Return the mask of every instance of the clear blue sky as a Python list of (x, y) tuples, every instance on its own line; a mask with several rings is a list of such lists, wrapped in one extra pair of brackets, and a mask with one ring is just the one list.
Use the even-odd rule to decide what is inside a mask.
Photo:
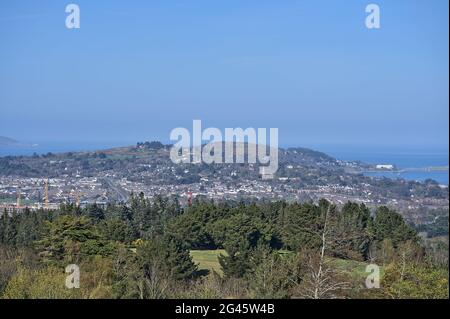
[[(24, 141), (99, 141), (130, 142), (158, 139), (168, 143), (170, 130), (176, 127), (192, 127), (192, 119), (202, 119), (204, 126), (227, 127), (279, 127), (280, 145), (348, 144), (353, 145), (448, 145), (448, 84), (448, 0), (398, 0), (382, 1), (338, 0), (278, 1), (272, 0), (112, 1), (74, 0), (81, 8), (81, 30), (65, 29), (65, 7), (70, 1), (40, 0), (16, 0), (0, 2), (0, 134)], [(365, 6), (372, 2), (379, 4), (381, 11), (381, 30), (370, 30), (365, 27)]]

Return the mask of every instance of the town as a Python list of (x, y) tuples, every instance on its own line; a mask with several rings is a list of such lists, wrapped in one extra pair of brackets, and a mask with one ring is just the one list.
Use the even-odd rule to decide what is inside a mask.
[[(188, 163), (173, 163), (169, 158), (170, 147), (157, 142), (145, 142), (135, 146), (92, 152), (52, 154), (28, 157), (6, 157), (0, 159), (0, 210), (43, 209), (55, 209), (64, 203), (71, 203), (84, 207), (90, 203), (105, 206), (111, 203), (126, 203), (131, 194), (143, 194), (149, 198), (161, 195), (176, 197), (183, 205), (196, 198), (203, 198), (217, 201), (228, 200), (242, 201), (259, 200), (317, 201), (321, 198), (325, 198), (341, 206), (349, 201), (366, 204), (368, 206), (387, 205), (412, 216), (421, 216), (416, 211), (424, 211), (448, 206), (448, 187), (431, 182), (426, 183), (398, 180), (378, 179), (361, 175), (361, 170), (380, 169), (361, 163), (336, 160), (325, 154), (307, 149), (297, 148), (284, 150), (280, 148), (280, 168), (274, 179), (266, 180), (260, 177), (257, 163), (222, 164)], [(389, 188), (385, 187), (386, 182), (390, 184)]]

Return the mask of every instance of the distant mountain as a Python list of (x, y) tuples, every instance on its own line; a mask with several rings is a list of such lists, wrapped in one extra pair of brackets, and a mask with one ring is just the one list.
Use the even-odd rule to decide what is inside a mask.
[(2, 136), (0, 136), (0, 146), (7, 146), (18, 145), (19, 143), (19, 141), (15, 140), (14, 139)]

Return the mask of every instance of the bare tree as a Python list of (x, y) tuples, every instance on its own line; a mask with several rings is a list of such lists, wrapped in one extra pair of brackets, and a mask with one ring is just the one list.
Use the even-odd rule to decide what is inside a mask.
[(340, 279), (344, 276), (336, 268), (331, 261), (326, 255), (326, 251), (332, 247), (334, 248), (337, 246), (339, 239), (332, 236), (335, 232), (333, 230), (333, 221), (330, 215), (332, 208), (330, 204), (326, 209), (323, 223), (323, 227), (320, 233), (318, 233), (321, 239), (321, 245), (318, 252), (313, 250), (305, 251), (302, 253), (303, 264), (306, 269), (302, 282), (297, 287), (297, 293), (303, 298), (314, 299), (337, 298), (337, 292), (349, 288), (349, 283)]

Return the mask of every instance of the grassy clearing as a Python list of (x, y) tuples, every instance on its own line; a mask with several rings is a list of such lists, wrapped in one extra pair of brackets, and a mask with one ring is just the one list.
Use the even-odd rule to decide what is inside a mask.
[[(333, 259), (332, 261), (338, 269), (345, 273), (349, 274), (349, 275), (355, 279), (359, 279), (364, 280), (370, 273), (371, 272), (366, 272), (366, 268), (369, 263), (370, 262), (363, 262), (352, 260), (337, 259)], [(384, 269), (381, 265), (380, 268), (380, 276), (381, 278), (384, 274)]]
[[(195, 263), (199, 265), (199, 270), (206, 269), (210, 271), (214, 271), (222, 275), (222, 271), (217, 257), (221, 254), (225, 255), (227, 253), (222, 249), (218, 250), (191, 250), (190, 253)], [(349, 274), (355, 279), (359, 280), (359, 279), (363, 280), (369, 275), (366, 271), (367, 262), (362, 262), (353, 260), (333, 259), (330, 261), (340, 270), (345, 273)], [(282, 250), (279, 252), (283, 254), (288, 254), (293, 252)], [(383, 267), (380, 267), (380, 275), (383, 276), (384, 272)]]
[(226, 255), (225, 250), (221, 249), (216, 250), (191, 250), (190, 253), (195, 263), (199, 265), (199, 270), (206, 269), (210, 271), (214, 271), (221, 275), (222, 275), (222, 271), (217, 257), (221, 254)]

